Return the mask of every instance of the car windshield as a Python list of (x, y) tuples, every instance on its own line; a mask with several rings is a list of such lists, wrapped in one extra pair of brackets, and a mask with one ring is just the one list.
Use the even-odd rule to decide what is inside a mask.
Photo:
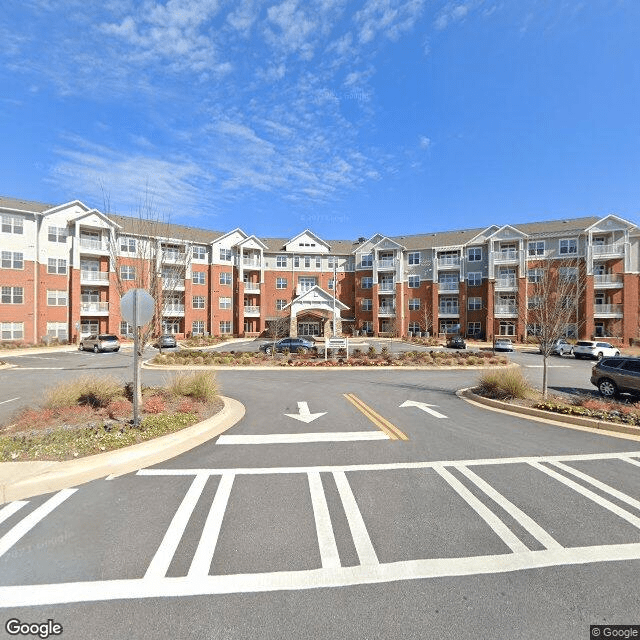
[(99, 335), (98, 338), (100, 340), (116, 340), (118, 339), (117, 336), (113, 335), (103, 334), (104, 335)]

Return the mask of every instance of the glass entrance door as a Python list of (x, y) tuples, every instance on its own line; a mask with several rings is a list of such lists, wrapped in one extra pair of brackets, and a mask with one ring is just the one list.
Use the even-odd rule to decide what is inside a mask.
[(320, 322), (299, 322), (298, 325), (298, 337), (319, 336), (320, 334)]

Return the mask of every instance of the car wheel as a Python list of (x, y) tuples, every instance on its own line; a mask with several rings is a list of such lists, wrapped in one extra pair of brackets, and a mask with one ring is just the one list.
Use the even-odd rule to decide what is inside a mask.
[(614, 355), (617, 357), (620, 356), (620, 353), (617, 349)]
[(80, 342), (78, 349), (78, 350), (83, 351), (84, 349), (84, 345), (81, 343)]
[(300, 351), (302, 354), (305, 354), (310, 350), (306, 347), (302, 347), (301, 346)]
[(118, 352), (120, 348), (119, 347), (115, 349), (115, 352)]
[(577, 359), (581, 359), (582, 357), (581, 355), (577, 354), (574, 353), (574, 358)]
[(618, 393), (617, 387), (614, 382), (609, 379), (605, 378), (599, 382), (598, 387), (600, 392), (603, 397), (608, 397), (608, 398), (616, 396)]
[(597, 356), (596, 354), (596, 358), (598, 361), (602, 360), (603, 356), (603, 354), (602, 352), (598, 352)]
[(265, 348), (265, 352), (267, 355), (271, 355), (272, 353), (272, 349), (271, 347), (267, 347)]
[(98, 353), (99, 351), (99, 347), (96, 345), (94, 345), (93, 349), (94, 353)]

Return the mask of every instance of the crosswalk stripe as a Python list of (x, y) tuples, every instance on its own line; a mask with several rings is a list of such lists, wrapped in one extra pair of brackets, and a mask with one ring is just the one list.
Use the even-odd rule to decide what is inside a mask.
[(15, 501), (8, 504), (0, 510), (0, 524), (7, 519), (28, 503), (27, 501)]
[(322, 484), (320, 474), (316, 472), (308, 472), (308, 479), (313, 509), (317, 535), (322, 565), (323, 568), (333, 568), (341, 566), (340, 559), (332, 526), (331, 519)]
[(633, 465), (640, 466), (640, 461), (635, 460), (631, 458), (625, 457), (622, 458), (622, 460)]
[(217, 445), (245, 445), (268, 444), (286, 444), (324, 442), (360, 441), (379, 440), (388, 440), (389, 436), (385, 433), (377, 431), (361, 431), (359, 432), (331, 432), (276, 434), (254, 435), (222, 435), (218, 438)]

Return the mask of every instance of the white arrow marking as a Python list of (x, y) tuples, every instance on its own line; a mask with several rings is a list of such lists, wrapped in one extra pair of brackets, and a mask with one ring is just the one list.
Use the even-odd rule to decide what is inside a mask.
[(307, 402), (297, 402), (299, 413), (297, 414), (284, 414), (287, 416), (303, 422), (305, 423), (309, 423), (318, 418), (326, 414), (326, 412), (311, 414)]
[(398, 406), (402, 407), (410, 407), (414, 406), (432, 415), (437, 418), (447, 418), (447, 416), (440, 413), (430, 408), (439, 405), (433, 405), (421, 402), (407, 400), (402, 404)]

